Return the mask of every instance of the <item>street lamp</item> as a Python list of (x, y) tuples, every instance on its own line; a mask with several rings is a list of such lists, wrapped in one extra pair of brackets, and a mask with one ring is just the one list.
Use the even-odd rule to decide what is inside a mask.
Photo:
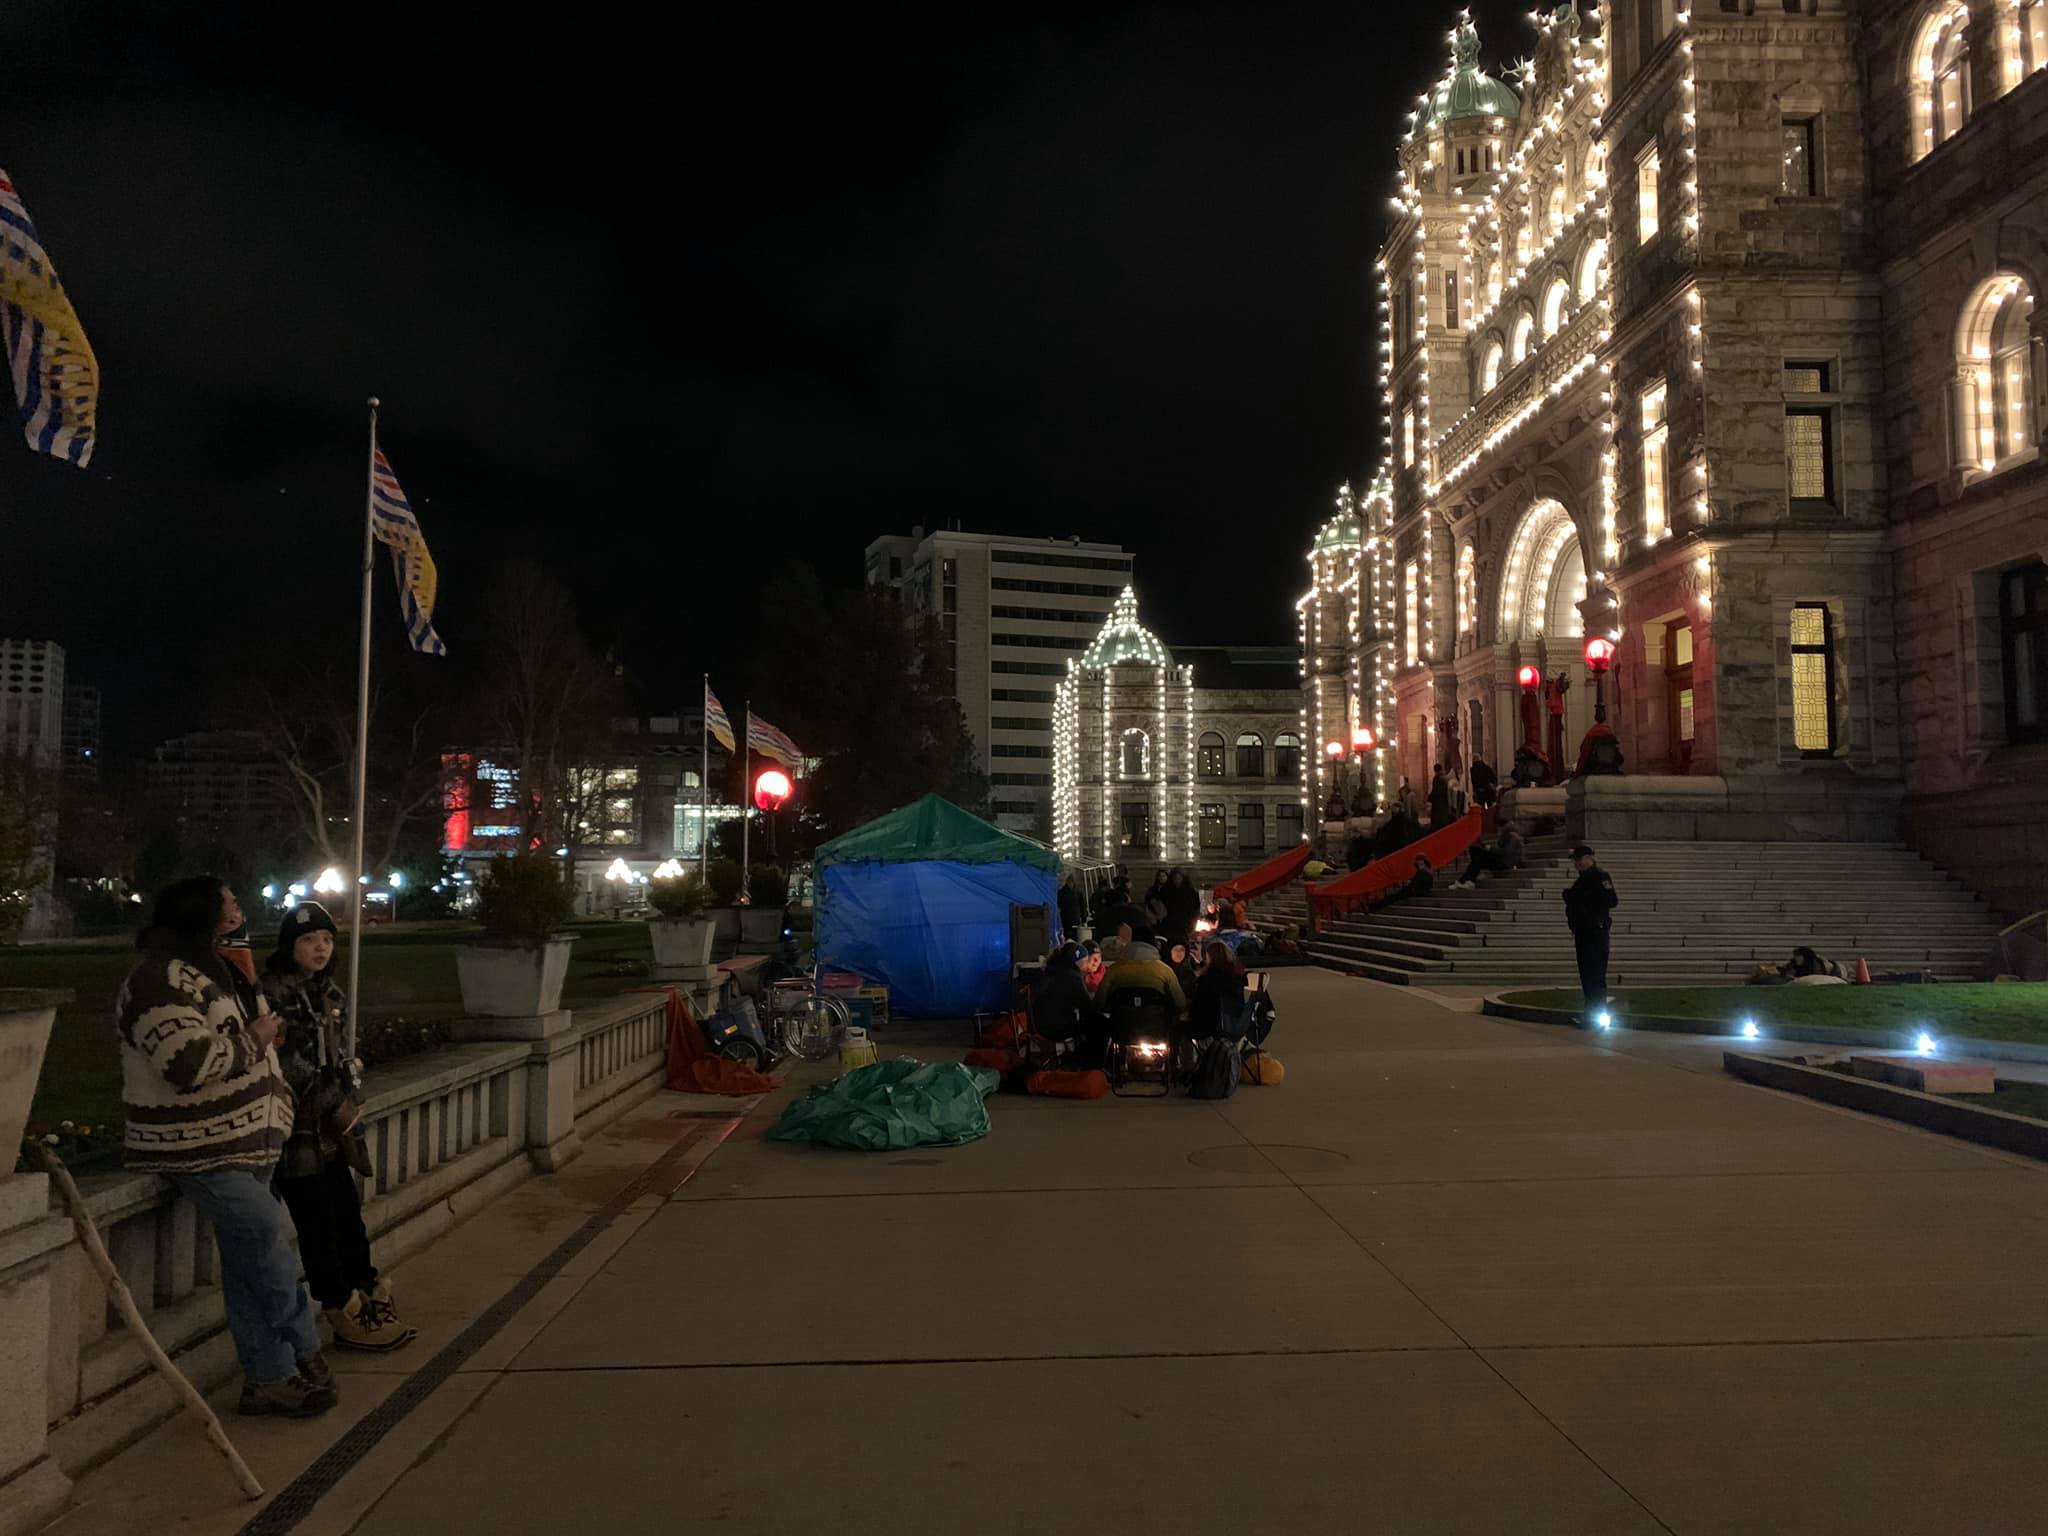
[(772, 813), (780, 808), (792, 794), (793, 787), (790, 778), (782, 769), (772, 767), (762, 771), (756, 778), (754, 788), (754, 801), (758, 809), (765, 813)]
[(1327, 742), (1325, 748), (1326, 756), (1333, 761), (1342, 759), (1346, 754), (1346, 749), (1341, 741), (1333, 739)]
[(1604, 679), (1612, 664), (1615, 652), (1614, 642), (1604, 636), (1595, 635), (1586, 640), (1583, 653), (1586, 665), (1594, 678), (1596, 689), (1595, 722), (1603, 724), (1606, 720), (1606, 709), (1604, 701)]
[(1370, 727), (1362, 725), (1354, 728), (1352, 735), (1352, 750), (1355, 755), (1361, 755), (1371, 752), (1376, 744), (1376, 736)]

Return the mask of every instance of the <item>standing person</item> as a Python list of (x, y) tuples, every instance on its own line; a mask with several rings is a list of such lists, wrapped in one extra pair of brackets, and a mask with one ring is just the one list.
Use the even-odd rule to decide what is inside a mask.
[(1209, 944), (1206, 961), (1190, 999), (1189, 1033), (1199, 1039), (1217, 1037), (1236, 1038), (1244, 1034), (1245, 972), (1229, 946), (1218, 941)]
[(1156, 872), (1154, 880), (1146, 893), (1143, 906), (1147, 919), (1147, 926), (1158, 932), (1163, 931), (1168, 912), (1166, 897), (1167, 886), (1165, 872)]
[(229, 969), (213, 948), (244, 921), (233, 892), (214, 876), (175, 881), (156, 897), (152, 924), (138, 939), (143, 955), (120, 989), (116, 1003), (126, 1109), (125, 1167), (164, 1175), (211, 1225), (219, 1251), (222, 1300), (244, 1379), (238, 1407), (241, 1414), (311, 1417), (335, 1407), (337, 1393), (293, 1252), (287, 1218), (271, 1189), (272, 1174), (294, 1122), (294, 1100), (274, 1048), (279, 1021), (259, 1003), (245, 1011)]
[(1451, 787), (1443, 765), (1437, 763), (1433, 768), (1428, 800), (1431, 831), (1438, 831), (1447, 828), (1454, 820), (1454, 813)]
[(1063, 939), (1072, 940), (1078, 938), (1078, 930), (1083, 926), (1084, 908), (1080, 893), (1072, 877), (1068, 876), (1060, 886), (1057, 897), (1057, 904)]
[(1474, 800), (1481, 808), (1490, 808), (1494, 803), (1497, 795), (1498, 779), (1494, 769), (1483, 760), (1474, 760), (1470, 770), (1469, 779)]
[(1182, 870), (1176, 869), (1169, 880), (1169, 932), (1173, 937), (1184, 941), (1188, 939), (1201, 908), (1200, 894), (1193, 880)]
[(1573, 936), (1584, 1001), (1589, 1013), (1604, 1005), (1607, 995), (1606, 979), (1610, 945), (1611, 912), (1619, 903), (1610, 875), (1598, 867), (1592, 847), (1581, 843), (1571, 849), (1571, 859), (1579, 876), (1563, 893), (1568, 923)]
[(385, 1353), (411, 1341), (416, 1331), (400, 1323), (391, 1301), (390, 1284), (374, 1267), (354, 1173), (370, 1173), (368, 1154), (356, 1125), (362, 1113), (355, 1063), (344, 1055), (344, 994), (333, 973), (337, 925), (319, 902), (302, 902), (285, 914), (273, 952), (263, 966), (261, 982), (269, 1006), (285, 1024), (278, 1049), (282, 1070), (296, 1097), (296, 1122), (281, 1159), (276, 1182), (297, 1230), (302, 1266), (310, 1289), (330, 1325), (336, 1347)]

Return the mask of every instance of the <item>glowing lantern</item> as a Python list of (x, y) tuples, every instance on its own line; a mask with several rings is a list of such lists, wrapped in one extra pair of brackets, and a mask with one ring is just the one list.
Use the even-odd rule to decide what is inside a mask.
[(1372, 751), (1376, 744), (1375, 734), (1370, 727), (1360, 725), (1352, 731), (1352, 744), (1354, 752), (1362, 753)]
[(1342, 742), (1336, 740), (1332, 740), (1326, 743), (1326, 755), (1333, 760), (1343, 758), (1346, 750)]
[(765, 813), (771, 813), (780, 808), (793, 792), (792, 782), (786, 773), (780, 769), (771, 767), (761, 772), (756, 778), (754, 788), (754, 802), (759, 810)]
[(1586, 639), (1583, 655), (1588, 668), (1596, 675), (1604, 674), (1611, 666), (1615, 651), (1614, 641), (1602, 636), (1594, 636)]
[(1541, 683), (1541, 674), (1538, 668), (1530, 664), (1523, 664), (1517, 670), (1517, 682), (1525, 692), (1533, 693)]

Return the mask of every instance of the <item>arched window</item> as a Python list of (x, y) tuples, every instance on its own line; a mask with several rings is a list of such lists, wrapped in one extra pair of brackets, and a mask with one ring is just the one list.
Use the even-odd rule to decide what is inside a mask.
[(1490, 261), (1488, 269), (1488, 305), (1498, 304), (1503, 288), (1503, 264), (1500, 251), (1497, 246)]
[(1561, 166), (1550, 185), (1548, 203), (1548, 233), (1553, 238), (1563, 229), (1566, 221), (1568, 193), (1564, 171)]
[(1262, 778), (1265, 770), (1263, 738), (1256, 732), (1246, 731), (1239, 734), (1236, 743), (1236, 776), (1242, 778)]
[(1225, 775), (1225, 739), (1220, 733), (1211, 731), (1202, 734), (1198, 742), (1198, 776), (1203, 779), (1219, 779)]
[(1969, 78), (1969, 10), (1962, 0), (1951, 0), (1932, 13), (1923, 25), (1913, 58), (1912, 91), (1915, 117), (1914, 160), (1921, 158), (1954, 136), (1969, 116), (1971, 101)]
[(2037, 358), (2030, 325), (2036, 299), (2024, 280), (2014, 274), (2001, 274), (1982, 284), (1965, 310), (1958, 335), (1956, 418), (1959, 426), (1956, 460), (1972, 473), (1989, 474), (2034, 449), (2037, 427), (2034, 413)]
[(1518, 221), (1515, 236), (1516, 260), (1525, 266), (1532, 257), (1534, 238), (1533, 225), (1538, 214), (1533, 201), (1524, 208)]
[(1275, 736), (1273, 774), (1276, 779), (1291, 780), (1299, 777), (1301, 748), (1299, 736), (1293, 733), (1283, 732)]
[(1544, 300), (1542, 328), (1546, 337), (1554, 335), (1562, 328), (1571, 295), (1571, 288), (1563, 276), (1555, 277), (1546, 292)]
[(2048, 66), (2048, 0), (2017, 0), (2013, 20), (2017, 33), (2012, 67), (2009, 73), (2013, 84), (2029, 73)]
[(1605, 269), (1607, 248), (1606, 242), (1604, 238), (1589, 242), (1581, 257), (1578, 273), (1578, 296), (1581, 302), (1591, 302), (1606, 279)]
[(1120, 741), (1120, 754), (1119, 763), (1120, 777), (1126, 779), (1143, 779), (1150, 775), (1149, 748), (1149, 738), (1144, 731), (1133, 728), (1123, 732)]
[(1528, 357), (1531, 349), (1534, 327), (1534, 317), (1528, 310), (1522, 310), (1515, 321), (1510, 344), (1510, 355), (1512, 363), (1518, 365)]
[(1476, 555), (1474, 545), (1468, 541), (1461, 546), (1458, 556), (1456, 579), (1456, 609), (1458, 634), (1463, 637), (1476, 631), (1477, 609)]
[(1489, 338), (1481, 360), (1479, 383), (1479, 392), (1483, 394), (1491, 391), (1498, 385), (1503, 364), (1504, 352), (1501, 342), (1496, 338)]

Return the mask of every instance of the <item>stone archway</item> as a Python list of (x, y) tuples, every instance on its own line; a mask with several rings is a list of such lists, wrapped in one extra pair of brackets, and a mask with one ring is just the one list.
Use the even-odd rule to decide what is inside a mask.
[(1569, 511), (1554, 498), (1536, 500), (1523, 515), (1507, 547), (1498, 596), (1496, 641), (1574, 640), (1583, 632), (1577, 605), (1585, 596), (1586, 569), (1577, 527)]

